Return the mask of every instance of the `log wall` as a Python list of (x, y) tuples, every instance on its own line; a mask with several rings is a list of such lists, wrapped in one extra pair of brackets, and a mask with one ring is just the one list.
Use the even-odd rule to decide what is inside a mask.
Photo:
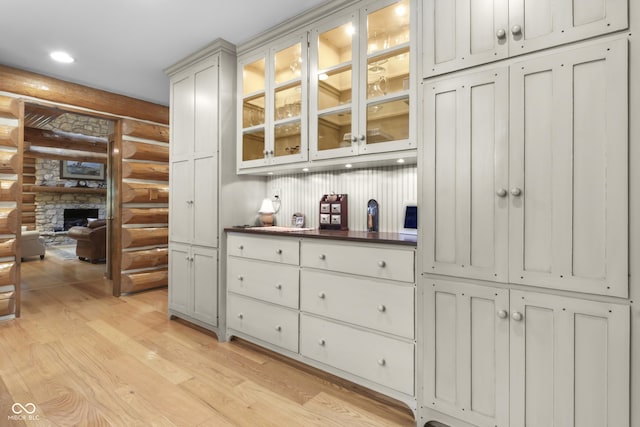
[[(0, 224), (0, 319), (20, 315), (20, 259), (21, 247), (20, 243), (22, 202), (22, 194), (21, 190), (24, 168), (21, 155), (23, 142), (24, 104), (17, 99), (0, 96)], [(27, 172), (31, 170), (27, 167)]]
[(120, 281), (118, 285), (121, 294), (161, 287), (168, 285), (168, 213), (169, 127), (160, 125), (154, 125), (127, 119), (120, 122), (121, 141), (119, 153), (121, 158), (119, 163), (121, 178), (118, 191), (121, 203), (121, 208), (118, 216), (122, 227), (118, 243), (122, 250), (119, 268)]

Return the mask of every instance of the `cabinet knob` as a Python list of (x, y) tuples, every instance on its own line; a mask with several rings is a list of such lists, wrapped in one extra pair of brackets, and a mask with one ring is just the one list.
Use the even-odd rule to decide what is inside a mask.
[(189, 257), (188, 254), (185, 258), (185, 260), (189, 261)]
[(386, 267), (386, 262), (383, 260), (382, 260), (378, 262), (378, 266), (382, 268)]
[(238, 248), (239, 250), (243, 250), (244, 248), (244, 246), (243, 245), (239, 245)]
[(386, 360), (383, 358), (382, 358), (377, 361), (378, 365), (383, 366), (387, 365), (386, 364)]
[(320, 292), (319, 294), (318, 292), (318, 298), (323, 299), (327, 298), (326, 297), (326, 294), (324, 292)]
[(239, 275), (238, 278), (239, 281), (243, 281), (244, 279), (242, 275)]
[(521, 34), (522, 30), (522, 29), (520, 25), (514, 25), (511, 29), (511, 31), (513, 35), (517, 35)]
[(282, 329), (283, 328), (279, 325), (275, 327), (275, 330), (278, 332), (280, 332)]
[(326, 259), (326, 255), (325, 254), (321, 254), (320, 256), (319, 254), (319, 258), (320, 260), (324, 260)]
[(280, 253), (281, 255), (283, 251), (282, 250), (282, 249), (277, 249), (276, 252), (276, 254), (280, 255)]
[(321, 346), (325, 346), (326, 343), (324, 339), (319, 339), (318, 341), (318, 345)]
[(380, 312), (385, 312), (386, 310), (386, 306), (381, 304), (377, 306), (377, 310)]
[(504, 29), (500, 29), (496, 31), (496, 37), (499, 39), (504, 39), (506, 36), (506, 31)]
[(365, 141), (366, 137), (364, 134), (360, 134), (362, 135), (359, 135), (359, 140), (361, 141)]
[(520, 321), (524, 318), (523, 317), (522, 313), (514, 311), (511, 315), (512, 319), (516, 321)]
[(516, 187), (515, 187), (510, 190), (511, 195), (516, 196), (516, 197), (521, 195), (522, 194), (522, 190), (520, 188)]
[(243, 313), (239, 313), (238, 316), (239, 319), (243, 319), (244, 316)]
[(190, 257), (189, 261), (190, 260), (192, 263), (194, 261), (194, 257)]
[(497, 316), (502, 319), (504, 319), (508, 317), (508, 314), (506, 310), (500, 310), (497, 312)]
[(264, 150), (263, 153), (266, 157), (268, 155), (268, 151), (266, 150)]
[(352, 143), (356, 143), (357, 142), (357, 138), (356, 136), (352, 136), (351, 141)]
[(496, 195), (501, 198), (502, 198), (506, 197), (508, 193), (506, 189), (502, 188), (501, 188), (496, 191)]
[(281, 290), (282, 289), (282, 285), (280, 284), (276, 284), (275, 287), (277, 290)]

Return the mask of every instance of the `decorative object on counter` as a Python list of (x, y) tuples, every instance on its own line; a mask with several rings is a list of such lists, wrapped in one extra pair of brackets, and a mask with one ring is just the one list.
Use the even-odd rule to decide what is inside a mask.
[(265, 226), (272, 226), (274, 220), (273, 215), (276, 211), (273, 204), (272, 200), (266, 197), (262, 202), (262, 204), (258, 212), (258, 213), (262, 214), (261, 215), (260, 219), (264, 227)]
[(292, 227), (301, 228), (303, 228), (305, 224), (305, 218), (303, 213), (297, 212), (292, 215), (291, 224)]
[(339, 230), (348, 230), (348, 211), (347, 194), (333, 194), (325, 195), (324, 194), (320, 202), (319, 219), (320, 229)]
[(367, 206), (367, 230), (370, 232), (379, 232), (379, 221), (378, 214), (379, 216), (378, 202), (373, 199), (369, 199)]
[(399, 232), (403, 234), (408, 234), (417, 235), (417, 230), (418, 226), (417, 222), (418, 214), (418, 208), (416, 202), (405, 202), (404, 205), (403, 212), (404, 218), (403, 227)]

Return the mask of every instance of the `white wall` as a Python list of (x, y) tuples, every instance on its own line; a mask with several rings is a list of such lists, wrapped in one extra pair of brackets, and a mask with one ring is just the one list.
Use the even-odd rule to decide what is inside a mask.
[(417, 165), (407, 165), (365, 169), (308, 173), (298, 173), (268, 177), (267, 182), (267, 194), (271, 195), (279, 189), (281, 195), (281, 207), (276, 217), (276, 225), (288, 226), (293, 212), (301, 212), (305, 214), (307, 227), (319, 227), (319, 202), (322, 196), (331, 193), (348, 194), (349, 230), (366, 231), (366, 209), (369, 199), (376, 199), (379, 205), (379, 231), (396, 232), (403, 226), (403, 202), (417, 200)]

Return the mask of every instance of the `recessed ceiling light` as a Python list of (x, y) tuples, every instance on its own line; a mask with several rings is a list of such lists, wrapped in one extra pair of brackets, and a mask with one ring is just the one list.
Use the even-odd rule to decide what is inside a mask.
[(405, 162), (405, 160), (401, 158), (399, 159), (397, 159), (397, 163), (400, 163), (401, 164)]
[(406, 8), (404, 5), (400, 5), (396, 7), (395, 12), (397, 16), (404, 16), (406, 13)]
[(347, 164), (346, 163), (345, 168), (352, 168), (352, 164)]
[(310, 169), (306, 167), (301, 170), (304, 172), (308, 172), (309, 170)]
[(76, 60), (67, 53), (62, 51), (55, 51), (50, 54), (50, 57), (54, 60), (58, 62), (65, 63), (72, 63)]

